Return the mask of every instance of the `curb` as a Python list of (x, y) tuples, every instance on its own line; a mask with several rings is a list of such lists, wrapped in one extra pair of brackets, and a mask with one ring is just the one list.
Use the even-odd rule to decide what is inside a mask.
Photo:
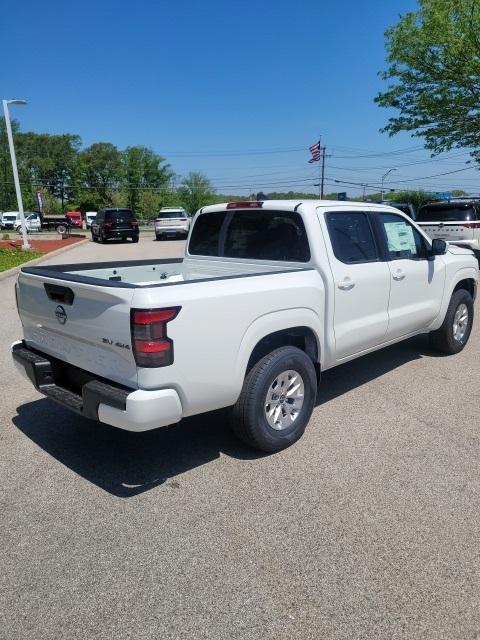
[(22, 264), (5, 271), (0, 272), (0, 281), (4, 280), (11, 276), (15, 275), (19, 273), (22, 267), (27, 266), (32, 266), (37, 264), (45, 260), (82, 245), (87, 242), (91, 242), (88, 237), (73, 244), (71, 244), (65, 247), (62, 247), (56, 250), (45, 254), (38, 258), (26, 262)]

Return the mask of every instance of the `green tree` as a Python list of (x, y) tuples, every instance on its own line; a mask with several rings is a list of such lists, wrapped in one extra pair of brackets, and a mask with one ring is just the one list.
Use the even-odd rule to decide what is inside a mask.
[[(20, 180), (25, 208), (32, 208), (34, 204), (34, 193), (38, 189), (51, 193), (54, 198), (62, 198), (62, 193), (65, 201), (72, 197), (74, 185), (74, 169), (78, 152), (81, 142), (80, 137), (74, 134), (67, 134), (55, 135), (30, 132), (20, 132), (18, 122), (12, 121), (12, 127)], [(0, 121), (0, 170), (2, 178), (1, 201), (0, 206), (4, 209), (17, 207), (12, 171), (4, 120), (3, 117)]]
[(402, 131), (412, 132), (414, 136), (423, 138), (426, 147), (436, 153), (459, 147), (471, 149), (474, 156), (480, 161), (480, 4), (477, 0), (419, 0), (418, 11), (405, 14), (396, 25), (386, 31), (386, 42), (388, 69), (380, 75), (389, 83), (386, 91), (376, 96), (376, 102), (381, 106), (396, 109), (399, 113), (390, 118), (384, 130), (392, 135)]
[(184, 179), (178, 191), (178, 193), (185, 208), (188, 212), (194, 214), (200, 207), (216, 202), (215, 191), (212, 184), (208, 178), (202, 174), (197, 172), (190, 172)]
[(33, 192), (39, 187), (47, 188), (54, 197), (67, 200), (73, 198), (74, 180), (74, 168), (81, 141), (80, 136), (73, 134), (67, 134), (55, 135), (26, 132), (17, 134), (15, 143), (20, 174), (24, 183), (29, 183)]
[(115, 145), (105, 142), (98, 142), (81, 151), (78, 157), (76, 172), (78, 183), (80, 205), (83, 210), (96, 210), (111, 205), (112, 193), (122, 187), (123, 173), (122, 154)]
[(404, 190), (402, 191), (396, 191), (387, 193), (385, 199), (389, 201), (403, 203), (408, 203), (413, 204), (417, 208), (421, 206), (427, 202), (432, 201), (432, 195), (425, 191), (421, 190)]
[(129, 195), (129, 205), (135, 212), (138, 208), (140, 199), (140, 190), (149, 188), (157, 190), (162, 189), (166, 189), (173, 177), (170, 165), (166, 164), (164, 158), (157, 154), (152, 150), (146, 147), (140, 146), (129, 147), (122, 153), (122, 161), (124, 170), (125, 186)]

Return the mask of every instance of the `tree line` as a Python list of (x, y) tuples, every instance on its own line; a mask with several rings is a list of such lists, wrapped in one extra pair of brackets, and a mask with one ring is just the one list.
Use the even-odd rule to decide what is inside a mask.
[[(130, 146), (123, 150), (108, 142), (97, 142), (83, 149), (80, 136), (73, 134), (51, 134), (19, 131), (18, 122), (13, 121), (12, 126), (23, 199), (25, 210), (37, 209), (36, 192), (42, 191), (45, 214), (61, 214), (68, 210), (95, 211), (108, 206), (132, 208), (139, 217), (148, 218), (154, 217), (162, 206), (181, 206), (192, 213), (203, 205), (218, 201), (212, 183), (203, 174), (192, 172), (179, 181), (171, 167), (162, 156), (145, 146)], [(4, 119), (0, 120), (0, 211), (16, 210), (17, 206)]]

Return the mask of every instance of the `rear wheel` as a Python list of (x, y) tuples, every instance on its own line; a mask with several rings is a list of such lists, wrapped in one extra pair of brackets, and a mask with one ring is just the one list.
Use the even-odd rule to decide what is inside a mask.
[(432, 347), (447, 354), (455, 354), (463, 350), (469, 339), (473, 324), (474, 310), (474, 306), (472, 297), (468, 291), (461, 289), (454, 292), (451, 298), (442, 326), (437, 330), (430, 333), (430, 340)]
[(64, 224), (60, 224), (56, 226), (56, 230), (58, 234), (62, 234), (66, 232), (67, 230), (67, 226)]
[(138, 243), (139, 239), (138, 236), (136, 237), (132, 237), (132, 241), (135, 243)]
[(316, 395), (317, 379), (312, 361), (304, 352), (295, 347), (288, 346), (277, 349), (264, 357), (247, 374), (240, 396), (232, 411), (232, 426), (235, 433), (241, 440), (253, 447), (269, 453), (279, 451), (291, 445), (302, 436), (312, 413)]
[(158, 234), (156, 234), (156, 240), (158, 241), (162, 240), (162, 236)]

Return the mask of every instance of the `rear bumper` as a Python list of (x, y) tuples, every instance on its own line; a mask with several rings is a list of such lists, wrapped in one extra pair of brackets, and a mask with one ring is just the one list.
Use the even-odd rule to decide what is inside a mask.
[(143, 390), (131, 390), (93, 378), (82, 385), (80, 394), (60, 386), (55, 379), (55, 368), (50, 357), (29, 348), (22, 342), (17, 342), (12, 345), (12, 356), (15, 364), (20, 373), (30, 380), (39, 392), (80, 415), (129, 431), (141, 432), (176, 423), (182, 419), (182, 406), (177, 392), (172, 389), (166, 389), (149, 391)]
[(188, 235), (188, 228), (180, 227), (155, 227), (155, 231), (156, 235)]
[(112, 229), (114, 230), (103, 231), (104, 235), (107, 239), (137, 237), (139, 236), (139, 231), (132, 229)]

